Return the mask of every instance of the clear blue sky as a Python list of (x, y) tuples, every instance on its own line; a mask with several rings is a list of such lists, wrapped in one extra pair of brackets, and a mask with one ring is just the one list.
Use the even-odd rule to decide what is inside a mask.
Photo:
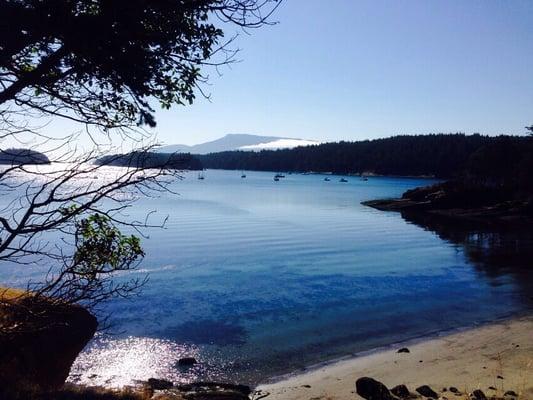
[(193, 106), (158, 112), (157, 135), (162, 142), (194, 144), (217, 138), (227, 133), (246, 133), (307, 138), (327, 141), (344, 139), (353, 140), (403, 134), (417, 134), (434, 132), (499, 133), (523, 134), (525, 124), (533, 124), (533, 1), (499, 1), (477, 0), (417, 1), (285, 0), (275, 16), (279, 24), (242, 34), (237, 42), (241, 62), (223, 70), (220, 78), (211, 70), (211, 84), (207, 89), (212, 95), (211, 103), (201, 98)]

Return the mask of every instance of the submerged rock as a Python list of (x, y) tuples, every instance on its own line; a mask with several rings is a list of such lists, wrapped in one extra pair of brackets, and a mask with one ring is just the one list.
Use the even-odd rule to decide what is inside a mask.
[(416, 387), (416, 391), (424, 397), (433, 398), (437, 399), (438, 398), (438, 394), (427, 385), (424, 385), (417, 388)]
[(177, 363), (178, 366), (181, 367), (189, 367), (194, 365), (198, 362), (197, 361), (194, 357), (183, 357), (185, 358), (180, 358)]
[(394, 398), (390, 392), (384, 384), (372, 378), (366, 377), (361, 377), (356, 382), (356, 393), (367, 400), (393, 400)]
[(516, 392), (512, 390), (509, 390), (504, 393), (504, 396), (511, 396), (516, 397), (518, 396)]

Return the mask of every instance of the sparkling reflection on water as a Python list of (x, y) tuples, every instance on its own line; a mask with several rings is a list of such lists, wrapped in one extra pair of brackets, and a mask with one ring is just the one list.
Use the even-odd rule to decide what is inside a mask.
[(130, 337), (122, 339), (111, 339), (100, 336), (96, 338), (88, 349), (79, 356), (71, 370), (69, 381), (103, 386), (118, 387), (130, 385), (136, 381), (142, 381), (147, 379), (147, 373), (151, 377), (159, 377), (163, 376), (176, 382), (186, 383), (195, 379), (205, 364), (200, 364), (181, 370), (177, 367), (177, 361), (182, 357), (199, 357), (197, 347), (178, 344), (170, 340), (148, 338)]

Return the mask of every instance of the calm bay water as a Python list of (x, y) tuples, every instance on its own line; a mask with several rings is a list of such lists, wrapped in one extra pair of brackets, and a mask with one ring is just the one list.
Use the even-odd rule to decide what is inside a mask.
[[(82, 353), (72, 371), (71, 380), (94, 384), (121, 385), (154, 376), (180, 381), (199, 379), (219, 379), (253, 383), (306, 366), (406, 339), (502, 317), (531, 307), (533, 238), (526, 232), (508, 234), (461, 226), (454, 228), (440, 222), (378, 211), (361, 205), (364, 200), (399, 196), (407, 189), (432, 183), (428, 180), (372, 177), (367, 182), (352, 176), (343, 184), (333, 175), (328, 183), (322, 175), (289, 175), (275, 183), (272, 173), (247, 172), (247, 179), (240, 179), (240, 172), (209, 170), (204, 181), (196, 179), (197, 173), (189, 173), (173, 187), (180, 194), (139, 201), (132, 213), (136, 218), (152, 210), (169, 217), (165, 230), (151, 230), (143, 243), (147, 256), (133, 276), (149, 274), (149, 281), (139, 296), (128, 300), (114, 300), (107, 305), (114, 333), (101, 335)], [(193, 355), (200, 362), (188, 370), (174, 365), (180, 357)], [(2, 280), (13, 285), (22, 277), (18, 274), (3, 272)]]

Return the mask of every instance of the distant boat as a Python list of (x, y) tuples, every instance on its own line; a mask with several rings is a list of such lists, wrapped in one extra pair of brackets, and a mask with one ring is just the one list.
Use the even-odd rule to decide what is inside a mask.
[(245, 175), (244, 170), (241, 174), (241, 178), (246, 178), (246, 173)]
[(198, 179), (200, 180), (204, 180), (205, 178), (203, 174), (204, 173), (199, 173), (198, 175)]
[(364, 177), (360, 180), (367, 181), (368, 181), (368, 178)]
[(280, 179), (277, 175), (274, 177), (274, 181), (279, 181)]
[(324, 181), (330, 181), (330, 178), (326, 177), (325, 176)]
[(279, 173), (275, 175), (275, 178), (285, 178), (285, 175), (284, 175), (280, 173)]
[(341, 182), (345, 183), (349, 181), (344, 178), (342, 178), (338, 181)]

